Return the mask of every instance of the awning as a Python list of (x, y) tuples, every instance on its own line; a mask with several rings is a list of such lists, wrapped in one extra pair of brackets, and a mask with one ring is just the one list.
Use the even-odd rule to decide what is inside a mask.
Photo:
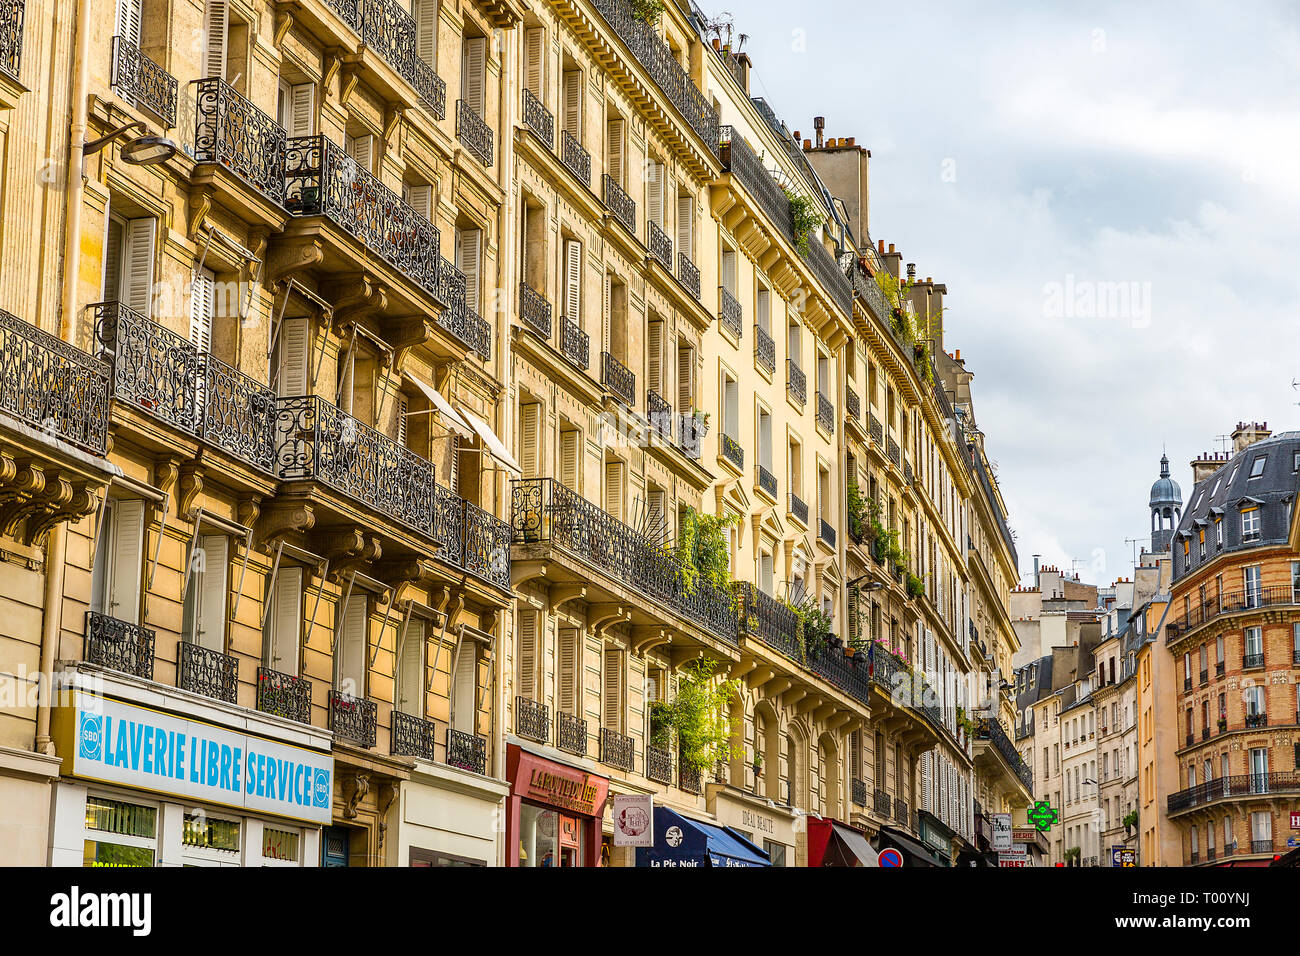
[(879, 867), (878, 851), (874, 850), (861, 832), (836, 821), (832, 821), (832, 833), (823, 858), (822, 866), (846, 866)]
[(462, 408), (460, 413), (482, 440), (485, 450), (508, 472), (515, 478), (522, 478), (522, 470), (504, 444), (488, 424), (469, 410)]
[(892, 827), (882, 827), (879, 836), (879, 842), (883, 845), (891, 846), (905, 854), (906, 865), (916, 866), (945, 867), (949, 865), (947, 861), (941, 861), (934, 852), (910, 836), (903, 833)]
[(424, 395), (435, 409), (445, 425), (458, 433), (466, 439), (473, 439), (475, 432), (468, 423), (441, 394), (438, 390), (407, 373), (403, 373), (403, 378)]
[(638, 867), (762, 867), (771, 865), (767, 854), (732, 828), (719, 826), (688, 818), (666, 807), (654, 807), (654, 846), (637, 848), (636, 857)]

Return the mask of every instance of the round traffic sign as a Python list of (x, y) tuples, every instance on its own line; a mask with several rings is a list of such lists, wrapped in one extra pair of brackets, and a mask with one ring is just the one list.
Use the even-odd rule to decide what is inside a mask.
[(880, 851), (878, 855), (878, 862), (881, 867), (903, 867), (903, 859), (901, 854), (898, 850), (891, 848), (887, 848)]

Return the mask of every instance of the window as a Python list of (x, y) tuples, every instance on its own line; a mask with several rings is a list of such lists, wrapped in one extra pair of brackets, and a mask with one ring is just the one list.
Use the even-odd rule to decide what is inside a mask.
[(617, 185), (626, 188), (625, 169), (625, 121), (621, 118), (614, 115), (607, 121), (606, 136), (606, 154), (607, 172)]
[(261, 853), (263, 865), (272, 865), (299, 864), (301, 860), (300, 851), (301, 835), (299, 831), (293, 831), (264, 826)]
[(605, 462), (605, 511), (610, 515), (619, 520), (624, 520), (625, 464), (620, 460), (615, 459)]
[(461, 636), (452, 663), (450, 706), (450, 723), (453, 729), (470, 734), (478, 734), (478, 676), (480, 661), (480, 644), (471, 637)]
[(182, 844), (185, 854), (209, 859), (237, 861), (241, 848), (240, 836), (241, 826), (240, 821), (213, 816), (203, 810), (202, 812), (185, 812), (182, 823)]
[(576, 492), (580, 492), (581, 432), (576, 428), (561, 426), (559, 437), (559, 455), (560, 459), (559, 472), (560, 481), (566, 487)]
[(582, 258), (582, 244), (578, 239), (566, 238), (563, 244), (563, 261), (562, 265), (563, 279), (563, 315), (581, 328)]
[(412, 0), (412, 15), (416, 25), (416, 55), (431, 67), (437, 67), (437, 30), (439, 11), (439, 0)]
[(1259, 456), (1253, 459), (1248, 479), (1255, 479), (1263, 475), (1267, 460), (1267, 456)]
[(367, 132), (356, 136), (345, 135), (345, 151), (364, 172), (373, 174), (374, 170), (376, 143), (376, 137), (371, 133)]
[(759, 589), (770, 596), (774, 593), (774, 558), (771, 552), (765, 551), (760, 554), (759, 569)]
[(802, 368), (801, 341), (801, 337), (800, 326), (796, 322), (791, 322), (788, 328), (787, 340), (788, 352), (788, 358), (796, 368)]
[(664, 384), (665, 358), (664, 352), (665, 336), (665, 323), (656, 317), (647, 322), (647, 388), (663, 397), (666, 397)]
[(583, 75), (580, 70), (565, 70), (562, 79), (562, 89), (563, 99), (561, 113), (561, 121), (562, 129), (577, 142), (581, 143), (582, 133)]
[(292, 83), (282, 78), (279, 84), (277, 107), (277, 119), (289, 138), (308, 137), (314, 133), (315, 89), (312, 83)]
[(462, 98), (468, 107), (480, 118), (484, 118), (486, 113), (486, 68), (487, 38), (480, 36), (468, 36), (463, 39), (462, 58)]
[(1241, 509), (1242, 541), (1246, 542), (1257, 541), (1260, 537), (1260, 509), (1256, 506)]
[(625, 710), (624, 691), (623, 655), (620, 650), (606, 647), (603, 658), (602, 703), (602, 727), (622, 734)]
[(1259, 607), (1262, 595), (1261, 576), (1261, 566), (1251, 566), (1243, 569), (1244, 598), (1246, 607), (1251, 608)]
[(135, 804), (96, 795), (89, 795), (86, 800), (83, 862), (85, 867), (117, 866), (146, 867), (154, 865), (156, 856), (158, 811), (154, 806)]
[(144, 543), (145, 502), (141, 499), (123, 499), (107, 498), (103, 505), (104, 513), (101, 517), (101, 531), (95, 547), (91, 603), (92, 611), (132, 624), (139, 623)]
[(1221, 517), (1215, 517), (1215, 533), (1216, 551), (1221, 551), (1223, 548), (1223, 523)]
[(309, 345), (311, 334), (310, 319), (306, 317), (289, 317), (281, 321), (275, 341), (276, 356), (274, 385), (279, 395), (289, 397), (305, 395), (308, 391), (308, 371), (310, 363), (310, 352)]
[(482, 230), (477, 228), (465, 228), (457, 227), (455, 231), (455, 265), (466, 277), (466, 303), (469, 309), (477, 313), (480, 309), (480, 297), (482, 269)]
[(721, 254), (721, 266), (720, 275), (722, 288), (734, 296), (737, 290), (737, 253), (732, 249), (724, 247)]
[(517, 679), (518, 695), (535, 700), (538, 696), (538, 644), (539, 612), (525, 609), (520, 611), (518, 621)]
[(427, 658), (426, 628), (424, 619), (412, 616), (407, 620), (400, 636), (401, 644), (398, 655), (395, 695), (395, 709), (404, 714), (419, 718), (424, 717), (426, 685), (425, 671)]
[(678, 412), (682, 415), (690, 415), (695, 409), (695, 348), (683, 339), (679, 339), (677, 349), (677, 392)]
[(666, 203), (667, 169), (665, 164), (654, 158), (648, 158), (645, 165), (646, 197), (646, 219), (664, 231), (667, 221)]
[(298, 676), (300, 672), (300, 648), (303, 598), (303, 568), (283, 565), (277, 569), (264, 625), (265, 664), (272, 670), (292, 676)]
[(724, 370), (723, 374), (722, 405), (721, 414), (724, 434), (733, 439), (738, 439), (739, 431), (739, 382)]
[(772, 473), (773, 466), (772, 443), (772, 417), (768, 410), (760, 406), (758, 409), (757, 438), (759, 465), (769, 473)]
[(1250, 718), (1255, 718), (1265, 715), (1266, 707), (1265, 688), (1257, 685), (1243, 688), (1243, 699), (1249, 726)]
[(560, 712), (581, 717), (580, 699), (582, 675), (582, 633), (578, 628), (563, 626), (559, 628), (557, 651), (558, 655), (557, 672), (557, 707)]
[(527, 402), (520, 405), (520, 466), (525, 478), (540, 478), (540, 449), (541, 404), (534, 402)]
[(367, 594), (353, 587), (340, 611), (340, 621), (335, 636), (335, 689), (351, 697), (362, 698), (366, 693), (366, 676), (368, 668), (368, 641), (369, 619)]
[(104, 262), (103, 293), (105, 299), (117, 301), (146, 317), (151, 316), (155, 247), (156, 220), (151, 218), (123, 219), (112, 214), (108, 220)]
[(227, 0), (207, 0), (204, 26), (205, 46), (203, 66), (205, 77), (226, 78), (227, 45), (229, 38), (229, 21)]
[(680, 254), (684, 254), (688, 260), (694, 262), (694, 235), (695, 201), (692, 195), (680, 192), (677, 198), (676, 238), (677, 250)]
[(189, 558), (189, 569), (183, 609), (183, 634), (185, 640), (216, 652), (225, 653), (225, 643), (228, 593), (229, 539), (223, 535), (205, 535), (195, 539)]

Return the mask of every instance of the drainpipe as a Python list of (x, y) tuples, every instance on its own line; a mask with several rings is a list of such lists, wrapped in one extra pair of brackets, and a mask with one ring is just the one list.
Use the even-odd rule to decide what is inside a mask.
[[(75, 312), (80, 261), (81, 212), (83, 201), (84, 154), (82, 147), (86, 138), (89, 60), (90, 56), (90, 19), (86, 5), (76, 5), (75, 51), (72, 61), (72, 121), (69, 131), (67, 175), (65, 185), (67, 216), (65, 224), (61, 305), (58, 323), (58, 337), (65, 342), (73, 342), (73, 316)], [(60, 521), (48, 532), (46, 542), (44, 596), (45, 611), (43, 616), (34, 751), (50, 756), (56, 755), (50, 734), (53, 670), (62, 623), (62, 604), (66, 550), (66, 525)]]

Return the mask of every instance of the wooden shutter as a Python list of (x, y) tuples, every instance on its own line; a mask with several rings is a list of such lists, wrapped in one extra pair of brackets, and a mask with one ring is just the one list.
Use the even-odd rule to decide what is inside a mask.
[(300, 396), (308, 393), (307, 375), (309, 344), (309, 319), (305, 317), (293, 317), (282, 320), (277, 344), (279, 355), (279, 366), (277, 374), (278, 393), (283, 396)]
[(470, 108), (480, 117), (484, 117), (485, 111), (486, 51), (486, 37), (467, 37), (464, 42), (462, 85), (462, 97)]
[(521, 406), (520, 437), (521, 460), (520, 464), (525, 478), (536, 478), (539, 474), (539, 456), (538, 443), (539, 439), (540, 403), (530, 403)]
[(663, 323), (659, 321), (651, 321), (648, 326), (647, 345), (647, 369), (648, 387), (663, 396), (663, 360), (662, 352), (663, 346)]
[(268, 620), (271, 630), (268, 650), (269, 668), (295, 677), (300, 673), (299, 660), (303, 595), (303, 570), (300, 566), (281, 566), (278, 570), (271, 599), (273, 604)]
[(348, 155), (367, 173), (373, 173), (374, 135), (368, 133), (357, 137), (349, 137), (346, 142)]
[(405, 186), (404, 190), (406, 201), (416, 213), (428, 220), (432, 220), (432, 187), (427, 184)]
[(406, 446), (408, 435), (408, 421), (407, 416), (409, 409), (409, 398), (403, 393), (398, 393), (396, 397), (396, 410), (395, 439), (399, 445)]
[(412, 618), (405, 625), (405, 635), (399, 658), (397, 681), (397, 709), (402, 713), (417, 717), (424, 717), (424, 703), (426, 652), (425, 622), (418, 618)]
[(662, 227), (664, 223), (664, 191), (665, 165), (654, 160), (648, 160), (647, 165), (647, 219)]
[(352, 696), (360, 698), (365, 696), (368, 646), (368, 599), (365, 593), (354, 587), (345, 610), (341, 635), (338, 644), (338, 672), (340, 689)]
[(530, 92), (540, 100), (544, 100), (543, 91), (543, 66), (544, 30), (540, 27), (525, 29), (524, 38), (524, 57), (525, 61), (524, 76), (526, 87)]
[[(934, 758), (932, 753), (924, 753), (922, 757), (922, 807), (928, 811), (933, 812), (934, 808), (933, 798), (932, 763)], [(875, 786), (882, 787), (878, 781)]]
[(206, 44), (204, 60), (204, 77), (226, 78), (226, 53), (228, 38), (228, 0), (207, 0), (205, 15), (205, 32)]
[(559, 637), (558, 688), (558, 700), (557, 704), (559, 711), (573, 715), (579, 715), (580, 666), (579, 662), (581, 633), (576, 627), (561, 627)]
[(677, 199), (676, 242), (677, 251), (686, 254), (689, 259), (694, 259), (693, 244), (694, 214), (694, 207), (693, 198), (689, 195), (679, 195)]
[(436, 66), (437, 50), (438, 0), (415, 0), (414, 18), (416, 22), (416, 51), (418, 56), (431, 66)]
[(453, 678), (453, 694), (451, 702), (453, 725), (455, 729), (468, 733), (477, 733), (477, 693), (478, 647), (474, 640), (463, 640), (459, 648)]
[(563, 128), (577, 141), (581, 142), (582, 118), (582, 90), (583, 76), (581, 71), (575, 70), (565, 71), (563, 78)]
[(580, 433), (575, 429), (563, 429), (560, 433), (560, 476), (562, 484), (576, 492), (580, 491), (579, 484), (579, 467)]
[(607, 513), (619, 520), (623, 520), (623, 461), (611, 461), (606, 463), (606, 487), (605, 496)]
[(608, 174), (621, 186), (625, 186), (624, 169), (624, 120), (619, 118), (609, 120), (607, 127), (607, 152)]
[(142, 563), (144, 551), (144, 501), (140, 499), (121, 499), (114, 502), (114, 522), (113, 554), (108, 593), (110, 616), (129, 623), (139, 623)]
[(520, 611), (519, 621), (518, 650), (518, 694), (529, 699), (536, 699), (536, 685), (538, 612), (529, 610)]
[(155, 220), (151, 218), (131, 219), (127, 224), (124, 248), (126, 262), (122, 277), (122, 290), (119, 298), (130, 308), (147, 317), (151, 314), (155, 237)]
[(117, 7), (117, 13), (116, 34), (123, 37), (136, 47), (140, 47), (141, 0), (119, 0)]
[(771, 295), (769, 290), (761, 288), (757, 290), (756, 307), (758, 325), (764, 331), (771, 335), (771, 322), (770, 318), (771, 308)]
[(601, 337), (602, 347), (612, 353), (614, 352), (611, 332), (612, 328), (612, 303), (613, 281), (612, 274), (607, 271), (604, 275), (602, 293), (602, 333)]
[(227, 607), (228, 585), (229, 539), (222, 535), (211, 535), (201, 537), (200, 544), (204, 553), (204, 570), (199, 576), (196, 589), (198, 604), (197, 608), (195, 642), (210, 650), (224, 653)]
[(693, 381), (694, 367), (693, 350), (687, 345), (679, 344), (677, 354), (678, 393), (677, 397), (678, 413), (685, 415), (691, 414), (693, 410)]
[(110, 216), (107, 223), (104, 254), (104, 267), (102, 287), (103, 300), (121, 300), (123, 287), (121, 266), (124, 242), (125, 224), (115, 216)]
[(458, 261), (457, 266), (466, 277), (466, 301), (473, 309), (477, 310), (480, 298), (482, 231), (478, 229), (458, 229), (456, 253)]
[(607, 648), (604, 653), (604, 665), (602, 695), (602, 726), (610, 730), (621, 733), (623, 726), (624, 703), (623, 696), (623, 663), (621, 651)]
[(723, 249), (721, 262), (722, 284), (726, 290), (734, 295), (736, 288), (737, 277), (736, 264), (736, 253), (729, 249)]
[(215, 288), (215, 274), (210, 270), (205, 268), (198, 271), (194, 276), (191, 287), (191, 298), (189, 340), (202, 352), (210, 352)]
[(460, 456), (461, 440), (459, 436), (453, 434), (447, 439), (449, 444), (449, 463), (447, 483), (447, 487), (455, 493), (460, 494)]
[(304, 137), (312, 135), (314, 123), (314, 111), (315, 91), (313, 83), (305, 83), (292, 86), (289, 96), (289, 123), (288, 136), (293, 137)]
[(581, 325), (581, 259), (582, 245), (580, 241), (573, 239), (566, 239), (564, 243), (565, 315), (572, 321)]

